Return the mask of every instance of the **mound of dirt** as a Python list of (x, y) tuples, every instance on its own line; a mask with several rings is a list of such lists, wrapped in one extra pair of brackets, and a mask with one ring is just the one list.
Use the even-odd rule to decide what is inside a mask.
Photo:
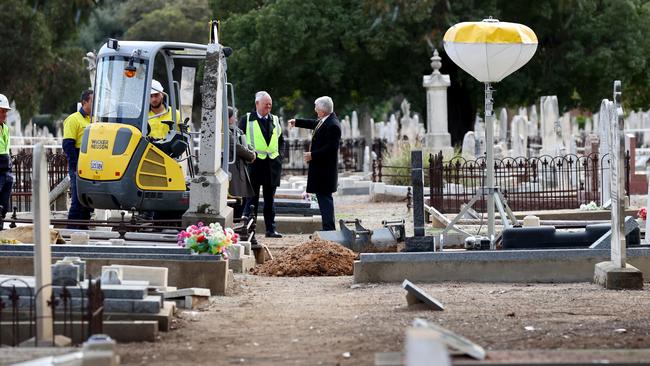
[(352, 250), (348, 249), (337, 243), (316, 239), (288, 249), (280, 254), (272, 260), (266, 262), (255, 270), (254, 273), (262, 275), (295, 277), (300, 276), (344, 276), (353, 274), (353, 262), (357, 256)]

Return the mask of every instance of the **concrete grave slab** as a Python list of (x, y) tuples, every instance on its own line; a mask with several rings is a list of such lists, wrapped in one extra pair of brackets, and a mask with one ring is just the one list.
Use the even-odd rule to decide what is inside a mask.
[(159, 286), (166, 287), (168, 284), (168, 268), (161, 267), (134, 266), (117, 264), (113, 264), (107, 267), (102, 267), (102, 273), (105, 269), (112, 268), (120, 268), (122, 272), (122, 279), (127, 281), (130, 280), (135, 280), (148, 281), (150, 286)]
[(423, 303), (434, 310), (438, 310), (440, 311), (444, 310), (444, 307), (439, 301), (432, 297), (423, 290), (409, 281), (410, 280), (405, 279), (402, 284), (402, 286), (407, 292), (407, 301), (409, 306)]
[(210, 290), (206, 288), (187, 288), (183, 289), (179, 289), (174, 291), (167, 291), (163, 293), (164, 298), (166, 299), (179, 297), (190, 296), (207, 296), (207, 297), (211, 296)]

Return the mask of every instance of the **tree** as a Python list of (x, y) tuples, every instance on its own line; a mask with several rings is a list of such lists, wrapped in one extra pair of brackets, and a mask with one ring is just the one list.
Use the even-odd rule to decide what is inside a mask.
[(5, 0), (0, 3), (0, 14), (11, 14), (11, 26), (0, 27), (0, 77), (1, 93), (5, 93), (10, 100), (15, 100), (18, 108), (22, 113), (24, 119), (28, 120), (38, 109), (44, 90), (41, 76), (45, 74), (53, 58), (51, 47), (52, 37), (50, 31), (45, 25), (45, 18), (43, 14), (35, 11), (23, 0)]
[(209, 32), (208, 23), (210, 19), (210, 11), (207, 0), (187, 0), (180, 2), (169, 0), (157, 0), (146, 2), (132, 0), (127, 2), (122, 13), (122, 18), (127, 27), (124, 37), (127, 39), (188, 42), (199, 43), (207, 43)]

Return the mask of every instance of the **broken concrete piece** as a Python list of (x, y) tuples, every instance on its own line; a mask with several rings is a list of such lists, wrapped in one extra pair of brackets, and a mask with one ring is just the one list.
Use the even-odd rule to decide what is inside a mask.
[(447, 329), (429, 322), (420, 318), (416, 318), (413, 322), (413, 327), (421, 327), (430, 329), (440, 334), (442, 342), (443, 342), (449, 347), (473, 358), (479, 360), (484, 360), (486, 357), (486, 351), (480, 346), (466, 338), (459, 335)]
[(439, 333), (432, 329), (421, 327), (415, 327), (407, 330), (405, 351), (406, 365), (413, 366), (420, 366), (431, 365), (448, 366), (452, 365), (450, 356), (446, 344), (442, 341), (442, 337)]
[(419, 303), (423, 303), (435, 310), (444, 310), (444, 306), (438, 301), (429, 295), (421, 289), (409, 281), (405, 279), (401, 286), (407, 291), (407, 302), (409, 305), (414, 305)]
[(70, 244), (79, 245), (85, 245), (89, 243), (89, 241), (90, 237), (88, 233), (84, 232), (74, 232), (70, 234)]

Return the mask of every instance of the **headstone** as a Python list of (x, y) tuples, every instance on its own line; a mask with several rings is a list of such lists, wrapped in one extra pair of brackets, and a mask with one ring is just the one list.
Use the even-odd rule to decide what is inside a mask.
[(117, 268), (105, 268), (102, 270), (101, 277), (101, 281), (102, 285), (118, 285), (122, 284), (121, 271)]
[[(605, 98), (601, 103), (598, 115), (598, 138), (599, 136), (598, 154), (599, 158), (602, 163), (604, 169), (611, 170), (613, 164), (607, 162), (612, 162), (610, 128), (612, 116), (613, 103)], [(602, 174), (601, 201), (603, 204), (610, 200), (611, 184), (611, 174)]]
[[(207, 47), (202, 94), (202, 114), (200, 134), (200, 153), (198, 174), (190, 181), (189, 208), (183, 216), (183, 228), (201, 221), (206, 224), (218, 222), (224, 227), (231, 227), (233, 223), (233, 210), (227, 204), (228, 175), (222, 168), (222, 140), (223, 121), (227, 121), (227, 112), (226, 59), (221, 46), (216, 39), (216, 43), (210, 43)], [(227, 159), (225, 155), (223, 160), (227, 165)]]
[(352, 112), (351, 122), (352, 138), (357, 138), (361, 136), (359, 129), (359, 123), (358, 116), (356, 110)]
[(484, 156), (486, 151), (485, 130), (485, 125), (482, 118), (478, 114), (475, 121), (474, 130), (476, 142), (476, 157)]
[(370, 146), (365, 146), (364, 150), (363, 161), (363, 172), (365, 173), (369, 173), (371, 169), (372, 163), (370, 153)]
[(59, 263), (51, 265), (52, 277), (52, 285), (59, 286), (78, 286), (79, 271), (79, 267), (71, 263), (63, 262), (59, 262)]
[(612, 150), (611, 189), (610, 193), (612, 206), (611, 223), (611, 261), (596, 264), (594, 276), (594, 281), (608, 289), (643, 289), (643, 274), (637, 269), (626, 263), (626, 248), (624, 214), (625, 216), (625, 169), (624, 165), (625, 157), (624, 116), (621, 101), (621, 84), (617, 79), (614, 83), (614, 106), (611, 127)]
[(568, 112), (564, 113), (560, 119), (560, 123), (562, 142), (562, 146), (566, 148), (570, 145), (570, 143), (572, 136), (571, 119), (570, 115)]
[(425, 236), (424, 204), (424, 187), (423, 164), (423, 155), (421, 150), (413, 150), (411, 153), (411, 172), (413, 192), (413, 210), (414, 232), (414, 236)]
[(528, 131), (528, 136), (531, 137), (537, 137), (539, 133), (539, 120), (536, 108), (536, 105), (532, 105), (530, 108), (529, 120)]
[(36, 324), (36, 340), (44, 342), (52, 342), (54, 337), (52, 318), (52, 310), (47, 304), (51, 297), (52, 289), (50, 285), (52, 281), (51, 263), (52, 263), (49, 228), (50, 224), (50, 215), (48, 195), (48, 183), (46, 153), (43, 143), (39, 143), (34, 146), (33, 155), (34, 233), (34, 263), (35, 285), (36, 291), (40, 290), (39, 296), (35, 298), (36, 316), (39, 320)]
[(501, 108), (499, 118), (498, 130), (498, 134), (495, 134), (495, 136), (498, 136), (498, 142), (507, 141), (508, 118), (507, 111), (505, 108)]
[(526, 130), (527, 126), (527, 122), (524, 117), (518, 115), (513, 118), (512, 122), (511, 133), (511, 143), (512, 151), (511, 156), (514, 158), (527, 156), (527, 148), (528, 134)]
[(424, 136), (424, 143), (427, 148), (434, 151), (438, 151), (442, 150), (444, 155), (445, 151), (453, 150), (451, 146), (451, 137), (448, 131), (447, 92), (447, 88), (451, 85), (449, 75), (440, 74), (441, 60), (435, 48), (431, 58), (432, 74), (423, 76), (423, 85), (426, 89), (427, 101), (427, 120), (426, 133)]
[(405, 279), (402, 284), (402, 286), (407, 292), (407, 301), (409, 305), (414, 305), (419, 303), (423, 303), (434, 310), (438, 310), (440, 311), (444, 310), (444, 307), (439, 301), (432, 297), (420, 288), (409, 281), (410, 280)]
[(469, 131), (464, 135), (461, 151), (462, 157), (468, 160), (472, 160), (476, 159), (476, 143), (475, 134), (473, 131)]
[(548, 154), (554, 154), (557, 146), (556, 131), (556, 127), (559, 117), (559, 109), (557, 96), (545, 96), (541, 97), (541, 105), (540, 109), (541, 113), (540, 123), (541, 121), (542, 152)]

